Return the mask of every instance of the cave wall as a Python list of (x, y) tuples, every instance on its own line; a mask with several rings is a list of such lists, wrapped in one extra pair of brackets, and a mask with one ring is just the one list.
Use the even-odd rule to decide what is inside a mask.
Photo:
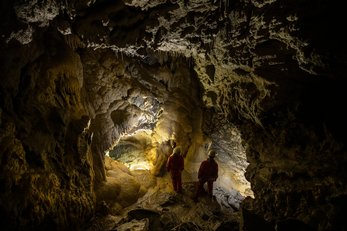
[[(151, 141), (144, 150), (154, 175), (162, 175), (168, 155), (171, 153), (169, 146), (170, 140), (174, 140), (176, 144), (182, 147), (184, 154), (194, 155), (196, 151), (195, 144), (203, 141), (197, 138), (202, 136), (201, 125), (203, 116), (201, 108), (202, 102), (199, 81), (189, 65), (189, 61), (184, 57), (172, 57), (165, 53), (153, 53), (152, 57), (156, 62), (149, 64), (140, 60), (115, 52), (110, 49), (102, 49), (98, 50), (86, 50), (81, 53), (84, 69), (86, 96), (90, 113), (93, 117), (91, 124), (95, 146), (94, 152), (103, 155), (114, 148), (120, 141), (122, 137), (131, 137), (135, 140), (132, 145), (136, 146), (136, 132), (143, 130), (148, 132), (148, 137)], [(146, 141), (138, 139), (139, 144)]]
[(78, 55), (58, 37), (47, 31), (45, 42), (40, 40), (21, 47), (16, 43), (10, 44), (3, 50), (6, 55), (6, 60), (2, 56), (1, 74), (1, 136), (0, 140), (1, 154), (1, 226), (5, 229), (44, 229), (51, 227), (56, 229), (79, 226), (81, 221), (85, 221), (93, 215), (95, 202), (93, 160), (91, 149), (91, 139), (88, 129), (89, 116), (84, 107), (81, 96), (83, 83), (82, 64)]
[(247, 144), (247, 157), (250, 164), (247, 169), (246, 177), (251, 183), (255, 196), (254, 200), (248, 198), (244, 203), (246, 224), (249, 210), (261, 215), (266, 222), (260, 222), (256, 224), (273, 228), (277, 226), (279, 230), (284, 230), (289, 227), (305, 230), (344, 230), (346, 226), (343, 216), (345, 212), (346, 198), (346, 172), (344, 168), (346, 161), (346, 140), (342, 134), (346, 127), (346, 123), (344, 119), (345, 112), (337, 106), (345, 96), (341, 87), (345, 81), (321, 78), (325, 80), (314, 80), (303, 87), (304, 92), (300, 100), (284, 106), (276, 107), (274, 111), (264, 113), (263, 128), (251, 128), (247, 124), (242, 130), (244, 140)]
[[(346, 226), (343, 216), (346, 202), (346, 173), (343, 166), (346, 162), (346, 140), (342, 134), (346, 128), (345, 113), (340, 106), (346, 96), (342, 86), (346, 84), (345, 75), (342, 71), (346, 69), (345, 60), (346, 45), (338, 42), (341, 38), (338, 31), (342, 18), (339, 6), (321, 1), (314, 4), (307, 2), (294, 6), (295, 2), (288, 3), (277, 1), (260, 5), (254, 3), (256, 7), (252, 13), (250, 35), (252, 47), (249, 54), (255, 54), (250, 65), (256, 75), (272, 83), (266, 87), (269, 93), (259, 105), (259, 126), (242, 121), (239, 128), (246, 148), (247, 158), (250, 164), (247, 168), (246, 177), (251, 183), (255, 198), (244, 201), (244, 229), (257, 229), (262, 225), (267, 229), (285, 230), (289, 228), (307, 230), (344, 230)], [(249, 220), (258, 220), (248, 214), (248, 208), (266, 222), (251, 222)], [(293, 14), (298, 18), (292, 21), (288, 15)], [(341, 46), (337, 51), (336, 46)]]

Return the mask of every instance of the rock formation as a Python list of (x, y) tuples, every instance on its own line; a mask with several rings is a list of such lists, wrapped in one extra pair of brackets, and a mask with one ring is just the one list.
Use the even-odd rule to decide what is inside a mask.
[[(79, 229), (91, 220), (103, 205), (118, 213), (145, 195), (165, 174), (165, 162), (172, 149), (170, 142), (175, 141), (184, 151), (186, 169), (183, 178), (192, 183), (196, 178), (196, 170), (210, 148), (216, 149), (220, 167), (220, 175), (215, 185), (218, 190), (245, 198), (240, 207), (240, 230), (257, 230), (261, 227), (272, 230), (345, 230), (346, 194), (346, 113), (343, 107), (346, 98), (345, 75), (347, 64), (345, 35), (341, 32), (345, 22), (342, 3), (319, 0), (290, 1), (278, 0), (164, 0), (124, 0), (120, 1), (100, 0), (79, 1), (39, 0), (10, 1), (3, 0), (0, 9), (1, 36), (0, 137), (0, 206), (1, 226), (8, 230)], [(149, 170), (151, 175), (135, 175), (131, 170)], [(125, 181), (130, 182), (128, 187), (121, 187)], [(112, 163), (108, 156), (118, 160)], [(191, 225), (182, 223), (182, 229)]]

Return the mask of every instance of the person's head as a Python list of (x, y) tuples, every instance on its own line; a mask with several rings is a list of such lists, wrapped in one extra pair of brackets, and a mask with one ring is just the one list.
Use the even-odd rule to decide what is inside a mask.
[(173, 154), (175, 154), (180, 155), (181, 153), (181, 149), (178, 145), (178, 147), (175, 147), (173, 150)]
[(213, 159), (214, 157), (215, 159), (216, 154), (217, 153), (213, 150), (210, 150), (208, 154), (209, 158)]

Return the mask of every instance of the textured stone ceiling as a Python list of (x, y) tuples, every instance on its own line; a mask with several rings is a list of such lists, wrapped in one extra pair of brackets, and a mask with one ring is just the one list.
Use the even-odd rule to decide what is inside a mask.
[[(187, 179), (194, 181), (198, 164), (205, 158), (208, 147), (216, 148), (221, 169), (217, 185), (226, 190), (235, 189), (245, 196), (252, 195), (243, 203), (244, 229), (251, 230), (261, 226), (284, 227), (288, 224), (319, 230), (343, 230), (346, 226), (341, 217), (346, 205), (346, 150), (345, 146), (346, 114), (342, 109), (346, 99), (345, 76), (347, 63), (346, 36), (341, 33), (345, 20), (342, 4), (321, 0), (224, 0), (167, 0), (81, 1), (37, 0), (11, 1), (2, 1), (0, 10), (1, 46), (0, 130), (2, 201), (6, 202), (0, 210), (9, 221), (6, 227), (16, 223), (19, 227), (38, 224), (45, 228), (52, 222), (64, 226), (74, 225), (91, 217), (98, 201), (96, 188), (102, 191), (111, 185), (121, 196), (127, 195), (119, 187), (119, 174), (125, 174), (122, 168), (118, 175), (105, 167), (104, 156), (106, 152), (113, 153), (125, 162), (134, 154), (138, 165), (143, 160), (155, 176), (162, 176), (169, 149), (169, 139), (175, 139), (185, 152)], [(66, 209), (72, 205), (83, 209), (70, 214)], [(143, 186), (130, 200), (136, 200), (144, 190)], [(16, 198), (17, 192), (26, 192), (27, 197)], [(261, 222), (253, 217), (246, 212), (259, 217)], [(106, 178), (110, 185), (102, 185)], [(52, 210), (57, 218), (50, 217)], [(12, 204), (17, 198), (20, 204)], [(141, 187), (135, 183), (131, 187)]]

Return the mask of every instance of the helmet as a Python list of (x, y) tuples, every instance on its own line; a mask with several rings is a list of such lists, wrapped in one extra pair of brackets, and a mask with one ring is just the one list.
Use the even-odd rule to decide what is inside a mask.
[(214, 158), (216, 156), (216, 152), (214, 150), (210, 150), (208, 154), (208, 155), (210, 158)]
[(179, 147), (175, 147), (173, 151), (173, 154), (180, 154), (181, 152), (181, 148)]

